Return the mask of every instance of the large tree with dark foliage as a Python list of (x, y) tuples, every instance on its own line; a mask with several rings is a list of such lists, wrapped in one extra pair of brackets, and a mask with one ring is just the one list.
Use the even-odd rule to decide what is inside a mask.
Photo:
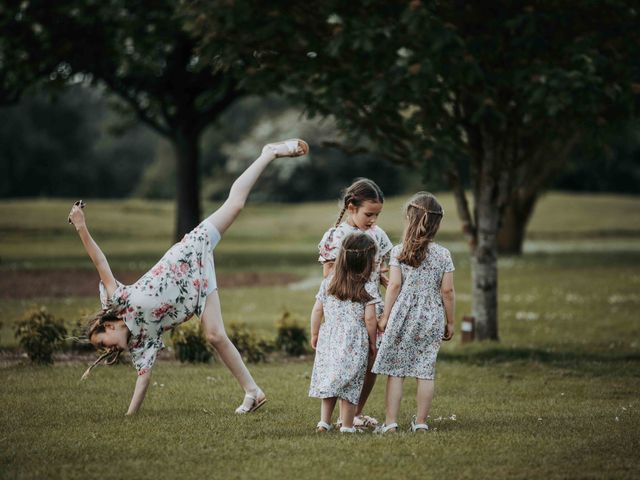
[[(239, 0), (215, 7), (203, 0), (189, 2), (190, 28), (201, 37), (201, 50), (206, 59), (216, 59), (215, 34), (232, 17), (238, 34), (224, 53), (232, 60), (256, 59), (255, 79), (281, 86), (284, 92), (304, 102), (311, 114), (333, 115), (354, 141), (366, 136), (391, 160), (425, 170), (443, 171), (456, 198), (458, 214), (469, 242), (472, 261), (472, 302), (480, 339), (498, 339), (497, 308), (497, 257), (501, 225), (513, 233), (504, 246), (521, 249), (524, 229), (538, 197), (580, 139), (605, 126), (634, 116), (640, 90), (640, 25), (637, 4), (628, 0), (562, 2), (555, 0), (534, 2), (351, 1), (283, 2), (259, 13), (264, 23), (256, 29), (255, 15), (261, 3), (254, 0)], [(470, 186), (472, 203), (465, 189), (465, 178)]]
[(201, 70), (193, 38), (183, 28), (179, 2), (170, 0), (130, 2), (123, 0), (61, 0), (53, 2), (42, 0), (6, 0), (0, 8), (0, 105), (15, 103), (29, 86), (37, 84), (62, 84), (79, 75), (105, 87), (118, 98), (121, 113), (138, 119), (171, 142), (174, 147), (177, 165), (177, 204), (176, 237), (180, 237), (198, 223), (200, 218), (199, 175), (200, 137), (205, 128), (214, 123), (219, 115), (244, 92), (229, 64), (220, 63)]

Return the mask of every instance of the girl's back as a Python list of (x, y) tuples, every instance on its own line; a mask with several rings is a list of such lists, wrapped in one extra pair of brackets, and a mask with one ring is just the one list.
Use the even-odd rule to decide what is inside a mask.
[(439, 244), (431, 242), (428, 246), (428, 252), (425, 258), (418, 267), (413, 267), (405, 263), (399, 263), (398, 257), (402, 249), (402, 244), (395, 246), (391, 252), (391, 256), (390, 265), (400, 267), (403, 281), (402, 288), (400, 295), (416, 295), (418, 298), (441, 301), (440, 290), (443, 274), (454, 270), (452, 259), (449, 250)]

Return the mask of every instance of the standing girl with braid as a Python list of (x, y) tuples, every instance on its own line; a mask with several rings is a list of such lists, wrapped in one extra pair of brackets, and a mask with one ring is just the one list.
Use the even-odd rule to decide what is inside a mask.
[(413, 432), (428, 430), (426, 420), (434, 393), (435, 362), (442, 340), (449, 341), (454, 334), (454, 293), (453, 274), (454, 268), (450, 253), (447, 249), (433, 242), (445, 212), (434, 196), (426, 192), (419, 192), (413, 196), (406, 206), (406, 224), (402, 244), (392, 247), (390, 263), (390, 276), (385, 298), (384, 312), (378, 323), (378, 329), (384, 333), (373, 369), (374, 373), (388, 375), (386, 395), (386, 422), (377, 430), (383, 433), (398, 430), (397, 422), (405, 376), (417, 379), (417, 412), (410, 426)]
[[(366, 178), (359, 178), (344, 191), (343, 197), (340, 203), (341, 209), (335, 225), (324, 234), (319, 246), (319, 261), (323, 266), (323, 277), (327, 278), (333, 267), (342, 242), (345, 237), (354, 233), (365, 233), (373, 239), (377, 248), (374, 267), (371, 277), (372, 289), (379, 292), (380, 282), (386, 287), (387, 279), (384, 274), (389, 253), (392, 247), (392, 243), (386, 233), (377, 224), (378, 217), (383, 207), (384, 195), (376, 183)], [(357, 405), (354, 425), (358, 427), (376, 426), (377, 422), (375, 418), (362, 414), (363, 409), (376, 381), (376, 376), (370, 371), (375, 359), (375, 353), (370, 358), (360, 400)], [(376, 305), (378, 315), (382, 313), (382, 303)], [(346, 221), (342, 221), (346, 213)]]
[(103, 310), (88, 324), (87, 337), (95, 347), (106, 352), (82, 375), (85, 379), (93, 367), (104, 359), (109, 364), (114, 362), (123, 350), (129, 351), (138, 376), (127, 415), (136, 414), (144, 399), (150, 382), (151, 370), (158, 352), (163, 346), (161, 334), (186, 321), (194, 315), (199, 316), (207, 339), (217, 351), (220, 357), (245, 392), (244, 400), (235, 412), (241, 414), (254, 411), (266, 402), (266, 396), (253, 379), (237, 350), (225, 333), (216, 283), (213, 256), (213, 249), (242, 210), (253, 186), (262, 172), (276, 157), (300, 157), (308, 152), (308, 145), (301, 139), (265, 145), (261, 154), (233, 183), (228, 198), (219, 209), (214, 212), (171, 248), (153, 268), (132, 285), (123, 285), (115, 279), (105, 256), (90, 235), (85, 222), (82, 202), (75, 202), (68, 219), (75, 227), (85, 248), (100, 276), (100, 294)]

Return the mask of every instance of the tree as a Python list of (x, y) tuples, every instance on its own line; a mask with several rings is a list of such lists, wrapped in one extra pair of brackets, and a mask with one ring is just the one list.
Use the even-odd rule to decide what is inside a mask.
[(83, 77), (105, 87), (119, 98), (118, 107), (122, 113), (143, 122), (171, 142), (175, 152), (177, 167), (177, 204), (176, 237), (180, 238), (200, 221), (198, 166), (200, 152), (199, 141), (203, 130), (214, 122), (227, 107), (244, 93), (231, 65), (220, 63), (214, 68), (201, 69), (193, 38), (183, 30), (179, 2), (170, 0), (133, 2), (122, 0), (89, 1), (65, 0), (50, 2), (43, 0), (21, 1), (7, 0), (0, 9), (0, 26), (2, 33), (0, 44), (0, 104), (14, 102), (24, 93), (25, 87), (38, 82), (55, 82), (59, 84)]
[[(638, 56), (639, 38), (638, 12), (631, 1), (548, 1), (525, 4), (503, 0), (490, 3), (414, 1), (373, 1), (361, 2), (317, 1), (300, 8), (287, 4), (266, 14), (270, 20), (264, 31), (270, 33), (268, 47), (245, 36), (236, 39), (235, 57), (256, 50), (265, 82), (279, 83), (286, 93), (304, 102), (310, 114), (334, 115), (342, 127), (354, 140), (369, 137), (389, 159), (426, 171), (437, 167), (443, 170), (455, 195), (458, 213), (469, 242), (472, 261), (472, 302), (480, 339), (498, 339), (497, 310), (497, 270), (498, 234), (502, 217), (518, 219), (516, 227), (522, 232), (539, 194), (581, 137), (619, 118), (627, 118), (634, 114), (640, 89)], [(238, 0), (221, 10), (201, 1), (191, 2), (192, 28), (197, 34), (214, 28), (235, 9), (247, 10), (254, 0)], [(203, 55), (212, 57), (208, 38), (203, 33), (201, 44)], [(463, 179), (469, 178), (473, 202), (470, 207)]]

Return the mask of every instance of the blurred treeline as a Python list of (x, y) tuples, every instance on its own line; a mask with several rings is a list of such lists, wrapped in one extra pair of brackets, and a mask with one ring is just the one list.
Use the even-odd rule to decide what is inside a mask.
[[(127, 123), (111, 109), (108, 94), (77, 83), (52, 98), (49, 94), (31, 94), (15, 106), (0, 108), (0, 196), (4, 198), (44, 196), (118, 198), (131, 196), (168, 199), (176, 197), (175, 158), (170, 144), (144, 125), (136, 122)], [(365, 175), (377, 181), (388, 196), (426, 187), (435, 191), (447, 188), (440, 175), (429, 174), (425, 179), (406, 168), (368, 154), (348, 154), (325, 145), (340, 138), (332, 119), (307, 119), (302, 109), (292, 107), (291, 103), (275, 98), (248, 97), (238, 101), (203, 135), (200, 168), (203, 197), (214, 200), (222, 198), (245, 163), (255, 157), (264, 143), (281, 137), (291, 131), (291, 124), (296, 125), (298, 135), (311, 142), (313, 153), (311, 157), (279, 164), (260, 181), (254, 197), (264, 200), (291, 202), (332, 199), (356, 177)], [(638, 193), (640, 182), (640, 124), (630, 123), (601, 133), (607, 141), (591, 144), (587, 140), (577, 147), (566, 168), (551, 187), (560, 190), (604, 192)]]
[[(126, 122), (111, 107), (108, 94), (78, 83), (52, 97), (48, 93), (34, 94), (26, 97), (17, 105), (0, 109), (0, 196), (5, 198), (44, 196), (116, 198), (132, 196), (148, 198), (170, 199), (176, 196), (175, 159), (171, 144), (139, 122)], [(372, 154), (348, 154), (324, 143), (339, 140), (339, 134), (331, 119), (307, 119), (301, 109), (292, 108), (291, 103), (275, 97), (262, 98), (253, 96), (240, 99), (203, 135), (200, 174), (203, 195), (206, 199), (215, 200), (223, 198), (232, 182), (247, 162), (256, 157), (266, 142), (286, 138), (294, 124), (297, 135), (308, 140), (312, 147), (312, 156), (279, 163), (261, 179), (253, 196), (262, 200), (293, 202), (336, 198), (340, 191), (358, 176), (367, 176), (375, 180), (388, 195), (422, 187), (421, 180), (405, 167), (395, 165)], [(436, 190), (442, 187), (440, 177), (430, 176), (432, 188)]]

